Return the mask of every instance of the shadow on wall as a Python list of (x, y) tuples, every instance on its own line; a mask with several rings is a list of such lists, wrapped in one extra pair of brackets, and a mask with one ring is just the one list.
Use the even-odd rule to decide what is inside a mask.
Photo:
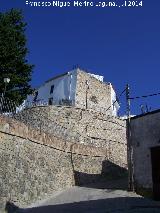
[[(20, 208), (16, 209), (16, 213), (67, 213), (71, 213), (97, 212), (101, 212), (108, 213), (115, 212), (119, 213), (123, 212), (128, 213), (147, 212), (151, 212), (158, 213), (160, 207), (155, 202), (139, 197), (140, 198), (134, 197), (118, 197), (114, 198), (111, 198), (95, 200), (85, 201), (70, 203), (60, 204), (54, 205), (42, 206), (24, 209), (20, 209)], [(8, 211), (8, 213), (13, 213), (12, 211)]]
[[(77, 171), (74, 170), (75, 185), (78, 186), (88, 186), (94, 188), (99, 188), (104, 189), (102, 188), (117, 189), (127, 189), (128, 175), (127, 169), (121, 167), (107, 160), (106, 160), (102, 162), (102, 170), (101, 174), (90, 174)], [(114, 180), (116, 181), (113, 181)]]

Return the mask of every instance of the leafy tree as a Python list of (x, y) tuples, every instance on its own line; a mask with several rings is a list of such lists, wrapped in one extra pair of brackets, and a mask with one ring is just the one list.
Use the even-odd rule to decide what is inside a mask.
[(32, 72), (34, 66), (29, 64), (26, 58), (27, 54), (28, 54), (28, 50), (26, 46), (26, 42), (25, 29), (27, 24), (24, 22), (22, 12), (16, 9), (12, 9), (5, 13), (0, 13), (0, 93), (3, 94), (5, 86), (4, 78), (10, 78), (10, 82), (8, 83), (5, 95), (7, 97), (19, 104), (26, 98), (27, 94), (30, 94), (32, 91), (30, 84)]

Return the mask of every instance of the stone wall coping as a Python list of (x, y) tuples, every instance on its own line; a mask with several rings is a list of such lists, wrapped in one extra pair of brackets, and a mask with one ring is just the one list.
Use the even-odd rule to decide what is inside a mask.
[[(106, 115), (105, 113), (97, 111), (93, 109), (84, 109), (79, 107), (71, 106), (54, 105), (50, 106), (46, 105), (48, 106), (44, 105), (41, 105), (43, 106), (34, 106), (24, 109), (26, 110), (34, 108), (44, 108), (42, 107), (46, 108), (44, 107), (52, 108), (50, 107), (61, 108), (63, 109), (68, 108), (78, 110), (86, 111), (95, 113), (96, 114), (100, 114), (104, 115), (108, 118), (111, 118), (116, 119), (121, 121), (125, 121), (126, 120), (120, 117), (118, 117), (111, 115)], [(105, 122), (105, 119), (104, 120)]]
[(88, 145), (81, 144), (69, 142), (67, 140), (67, 142), (52, 135), (47, 133), (41, 132), (35, 129), (30, 127), (23, 123), (15, 119), (1, 115), (0, 118), (0, 132), (15, 136), (20, 137), (24, 139), (27, 139), (35, 143), (50, 147), (51, 148), (65, 152), (70, 153), (86, 156), (101, 157), (107, 157), (107, 149), (103, 148), (100, 148)]

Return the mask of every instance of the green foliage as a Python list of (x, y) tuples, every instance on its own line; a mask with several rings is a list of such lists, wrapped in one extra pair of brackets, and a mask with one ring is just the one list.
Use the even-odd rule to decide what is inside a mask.
[(31, 80), (31, 76), (33, 68), (33, 65), (28, 64), (26, 58), (28, 51), (26, 45), (26, 41), (25, 30), (26, 24), (23, 20), (23, 16), (21, 10), (12, 9), (8, 12), (4, 13), (0, 13), (0, 93), (4, 92), (5, 85), (3, 81), (4, 77), (10, 78), (10, 82), (7, 86), (6, 95), (8, 97), (12, 100), (16, 101), (17, 104), (19, 104), (26, 98), (27, 94), (31, 94), (31, 87), (29, 83)]

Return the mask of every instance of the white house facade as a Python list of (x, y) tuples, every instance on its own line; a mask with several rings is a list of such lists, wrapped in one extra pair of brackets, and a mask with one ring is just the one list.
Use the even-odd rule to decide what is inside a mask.
[[(93, 108), (95, 107), (101, 109), (102, 107), (105, 111), (109, 106), (112, 115), (116, 116), (119, 108), (119, 104), (116, 100), (116, 94), (111, 84), (112, 83), (103, 83), (103, 76), (93, 74), (84, 72), (78, 68), (76, 69), (58, 76), (52, 78), (48, 80), (34, 92), (34, 94), (28, 96), (26, 102), (25, 101), (26, 106), (33, 105), (66, 105), (84, 108)], [(93, 100), (96, 96), (97, 103), (93, 103)], [(102, 95), (101, 90), (108, 91)], [(101, 101), (102, 99), (107, 101), (106, 103)], [(101, 88), (97, 90), (96, 87), (100, 87)], [(81, 77), (78, 76), (85, 76), (85, 78)], [(83, 103), (83, 105), (79, 103)]]
[(76, 84), (77, 73), (75, 71), (71, 71), (66, 73), (65, 73), (56, 77), (52, 78), (47, 81), (35, 91), (34, 95), (29, 95), (27, 99), (27, 101), (32, 102), (42, 103), (52, 105), (62, 105), (66, 102), (71, 105), (74, 105), (75, 98)]

